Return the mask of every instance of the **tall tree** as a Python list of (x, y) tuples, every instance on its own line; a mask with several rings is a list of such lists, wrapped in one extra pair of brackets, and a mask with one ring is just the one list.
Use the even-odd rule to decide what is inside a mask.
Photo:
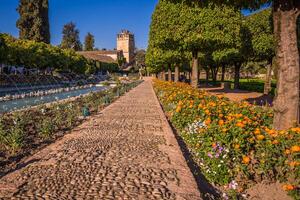
[(66, 49), (72, 49), (76, 51), (78, 51), (82, 50), (82, 45), (79, 38), (79, 31), (76, 27), (76, 25), (72, 22), (71, 22), (64, 25), (62, 33), (63, 35), (62, 41), (60, 47)]
[(88, 33), (85, 38), (84, 46), (84, 50), (87, 51), (93, 51), (94, 49), (94, 45), (95, 41), (94, 36), (90, 33), (88, 31)]
[(136, 53), (135, 58), (136, 63), (138, 67), (144, 67), (145, 65), (145, 57), (146, 51), (142, 49), (140, 51), (139, 49)]
[(251, 41), (253, 50), (253, 54), (252, 56), (254, 61), (258, 62), (267, 61), (267, 68), (266, 79), (265, 83), (264, 94), (269, 94), (271, 87), (271, 81), (272, 65), (273, 59), (275, 55), (275, 39), (273, 31), (272, 18), (272, 13), (271, 9), (267, 9), (246, 17), (246, 24), (250, 31), (251, 35)]
[(19, 7), (18, 5), (17, 11), (19, 12), (20, 16), (19, 20), (17, 22), (17, 26), (19, 29), (19, 33), (20, 39), (26, 39), (33, 40), (39, 42), (43, 42), (49, 44), (50, 42), (50, 31), (49, 24), (48, 9), (49, 5), (48, 4), (48, 0), (20, 0)]
[(171, 80), (171, 68), (175, 63), (175, 80), (178, 80), (179, 73), (178, 64), (182, 61), (183, 53), (179, 43), (174, 34), (174, 30), (178, 24), (180, 17), (180, 5), (171, 3), (165, 0), (160, 0), (153, 14), (150, 29), (149, 46), (147, 52), (146, 61), (151, 61), (152, 62), (155, 60), (154, 68), (158, 66), (156, 65), (160, 65), (163, 73), (167, 65), (168, 73), (168, 79)]

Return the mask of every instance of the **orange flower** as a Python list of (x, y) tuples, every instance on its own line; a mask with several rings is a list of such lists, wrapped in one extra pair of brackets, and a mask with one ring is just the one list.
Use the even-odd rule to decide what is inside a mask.
[(256, 138), (259, 140), (263, 140), (265, 137), (266, 136), (259, 134), (261, 135), (257, 135)]
[(223, 114), (219, 114), (219, 116), (221, 119), (224, 115)]
[(247, 156), (243, 156), (243, 161), (241, 161), (245, 164), (249, 164), (250, 160), (251, 159)]
[(288, 191), (294, 190), (296, 188), (292, 185), (290, 184), (286, 184), (282, 186), (283, 190)]
[(300, 127), (296, 127), (298, 128), (291, 128), (291, 131), (295, 132), (300, 133)]
[(212, 146), (214, 148), (217, 146), (216, 143), (213, 143)]
[(257, 128), (254, 132), (255, 135), (259, 135), (261, 133), (260, 129)]
[(179, 113), (181, 111), (182, 107), (180, 106), (179, 105), (176, 109), (176, 113)]
[(291, 152), (295, 153), (296, 152), (300, 152), (300, 146), (296, 145), (291, 147)]
[(223, 120), (219, 120), (218, 124), (221, 126), (224, 125), (224, 121)]
[(205, 114), (209, 115), (210, 113), (210, 111), (209, 110), (205, 110)]
[(243, 123), (239, 122), (235, 125), (238, 127), (242, 127), (241, 128), (245, 127), (245, 125)]
[(235, 144), (234, 147), (235, 149), (239, 149), (240, 147), (240, 145), (239, 144)]
[(289, 163), (290, 167), (292, 167), (292, 168), (300, 165), (300, 162), (294, 161), (293, 161)]
[(208, 125), (211, 123), (211, 119), (209, 118), (208, 117), (205, 121), (205, 124)]

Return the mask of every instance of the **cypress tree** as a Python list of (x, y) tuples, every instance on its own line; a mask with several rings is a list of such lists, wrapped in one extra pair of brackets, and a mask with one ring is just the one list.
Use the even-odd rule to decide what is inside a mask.
[(48, 4), (48, 0), (20, 0), (17, 10), (19, 12), (20, 16), (19, 20), (17, 22), (17, 28), (19, 28), (19, 33), (20, 39), (26, 39), (33, 40), (39, 42), (43, 42), (49, 44), (50, 42), (50, 32), (49, 23), (48, 10), (49, 6)]
[(93, 51), (94, 49), (94, 45), (95, 41), (94, 36), (90, 33), (88, 31), (88, 33), (85, 38), (84, 49), (86, 51)]
[(79, 38), (79, 31), (76, 27), (76, 25), (72, 22), (65, 24), (63, 28), (63, 36), (62, 41), (60, 47), (66, 49), (72, 49), (76, 51), (78, 51), (82, 50), (82, 45)]

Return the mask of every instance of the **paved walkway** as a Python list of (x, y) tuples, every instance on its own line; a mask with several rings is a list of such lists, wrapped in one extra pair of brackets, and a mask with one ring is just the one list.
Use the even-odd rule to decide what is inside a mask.
[(122, 97), (99, 114), (93, 117), (59, 141), (49, 146), (27, 160), (27, 166), (4, 177), (0, 181), (0, 199), (130, 199), (185, 199), (196, 200), (201, 198), (196, 183), (186, 163), (175, 138), (168, 124), (156, 98), (150, 80), (146, 81)]

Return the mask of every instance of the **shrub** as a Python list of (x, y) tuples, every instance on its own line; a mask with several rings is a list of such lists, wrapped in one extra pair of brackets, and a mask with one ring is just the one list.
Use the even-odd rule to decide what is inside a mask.
[(46, 138), (50, 138), (53, 133), (55, 129), (55, 127), (53, 122), (50, 118), (46, 118), (42, 120), (41, 124), (39, 124), (39, 135), (43, 138), (48, 139)]

